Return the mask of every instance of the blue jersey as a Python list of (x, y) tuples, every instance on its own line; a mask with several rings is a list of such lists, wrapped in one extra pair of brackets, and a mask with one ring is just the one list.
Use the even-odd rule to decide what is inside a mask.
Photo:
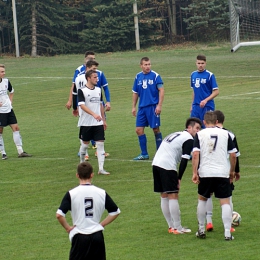
[(159, 100), (159, 93), (158, 89), (163, 87), (163, 82), (159, 74), (152, 70), (147, 74), (145, 74), (142, 72), (138, 73), (135, 78), (132, 90), (134, 93), (138, 94), (139, 100), (139, 108), (142, 107), (146, 107), (146, 106), (158, 104)]
[[(97, 74), (98, 74), (98, 78), (97, 87), (101, 88), (101, 90), (103, 89), (105, 94), (106, 100), (106, 102), (111, 102), (110, 99), (110, 92), (108, 87), (108, 83), (106, 78), (103, 72), (99, 70), (96, 70)], [(80, 66), (75, 70), (74, 76), (72, 82), (75, 83), (76, 77), (80, 75), (85, 74), (86, 70), (86, 66), (84, 64)], [(77, 94), (77, 91), (76, 92)]]
[(84, 64), (80, 66), (75, 70), (74, 75), (72, 81), (72, 83), (75, 83), (76, 77), (81, 74), (84, 73), (85, 73), (86, 67)]
[[(218, 89), (218, 86), (215, 77), (213, 73), (207, 70), (202, 71), (204, 72), (193, 71), (191, 75), (191, 88), (193, 88), (194, 94), (194, 98), (192, 106), (193, 105), (200, 105), (200, 102), (206, 98), (211, 95), (214, 89)], [(211, 100), (207, 102), (206, 107), (210, 107), (213, 111), (215, 107), (214, 103), (214, 100)]]

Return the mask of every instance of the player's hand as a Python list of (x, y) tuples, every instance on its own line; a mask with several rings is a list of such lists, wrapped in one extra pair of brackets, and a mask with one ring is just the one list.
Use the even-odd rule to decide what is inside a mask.
[(107, 124), (106, 121), (103, 121), (104, 130), (108, 129), (107, 128)]
[(67, 230), (66, 228), (67, 233), (71, 233), (69, 232), (74, 229), (76, 226), (75, 224), (74, 226), (70, 226)]
[(239, 172), (235, 172), (235, 177), (234, 175), (235, 181), (241, 180), (240, 179), (240, 173)]
[(136, 108), (133, 108), (132, 111), (132, 115), (136, 117)]
[(78, 109), (72, 111), (73, 116), (77, 117), (79, 115), (78, 110)]
[(65, 106), (68, 110), (72, 107), (72, 102), (70, 101), (68, 101)]
[(102, 119), (102, 117), (100, 115), (96, 114), (93, 115), (93, 116), (97, 121), (101, 121)]
[(200, 103), (200, 107), (203, 108), (204, 108), (207, 102), (208, 101), (202, 100)]
[(162, 108), (161, 105), (157, 105), (155, 110), (155, 114), (158, 115), (162, 114), (161, 113)]
[(198, 184), (199, 184), (199, 177), (197, 173), (193, 173), (192, 180), (193, 183)]
[(109, 103), (108, 101), (105, 105), (105, 111), (110, 111), (111, 109), (110, 101)]

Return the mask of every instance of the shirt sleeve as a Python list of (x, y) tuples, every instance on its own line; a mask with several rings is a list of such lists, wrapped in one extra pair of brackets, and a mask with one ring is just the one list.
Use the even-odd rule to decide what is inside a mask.
[(14, 90), (9, 80), (8, 81), (8, 89), (9, 93), (13, 93), (14, 91)]
[(120, 209), (118, 207), (109, 195), (106, 193), (105, 205), (105, 209), (107, 210), (110, 215), (116, 215), (120, 213)]
[(198, 135), (197, 133), (194, 138), (193, 149), (193, 151), (200, 151), (200, 145)]
[(78, 105), (85, 104), (85, 99), (82, 89), (78, 89)]
[(71, 199), (70, 194), (71, 193), (67, 192), (61, 202), (61, 204), (58, 210), (57, 209), (57, 213), (63, 216), (65, 216), (68, 211), (71, 210)]

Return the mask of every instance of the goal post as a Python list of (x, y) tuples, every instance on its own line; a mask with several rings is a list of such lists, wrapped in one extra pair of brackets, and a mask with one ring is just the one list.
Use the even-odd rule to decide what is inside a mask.
[(260, 45), (260, 0), (229, 0), (230, 27), (231, 52), (235, 52), (239, 48), (243, 46), (249, 46)]

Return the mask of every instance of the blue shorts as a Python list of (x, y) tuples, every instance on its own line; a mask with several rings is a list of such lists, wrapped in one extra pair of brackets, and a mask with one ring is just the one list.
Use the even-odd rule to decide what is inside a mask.
[(150, 105), (152, 106), (148, 106), (140, 108), (138, 110), (136, 118), (136, 127), (145, 127), (150, 126), (150, 128), (158, 128), (160, 125), (160, 115), (156, 115), (155, 112), (156, 106), (158, 105)]
[(191, 117), (195, 117), (200, 119), (203, 125), (203, 128), (205, 128), (204, 124), (203, 123), (205, 113), (209, 111), (214, 111), (214, 107), (204, 106), (206, 107), (202, 108), (198, 105), (192, 105), (192, 110), (190, 116)]

